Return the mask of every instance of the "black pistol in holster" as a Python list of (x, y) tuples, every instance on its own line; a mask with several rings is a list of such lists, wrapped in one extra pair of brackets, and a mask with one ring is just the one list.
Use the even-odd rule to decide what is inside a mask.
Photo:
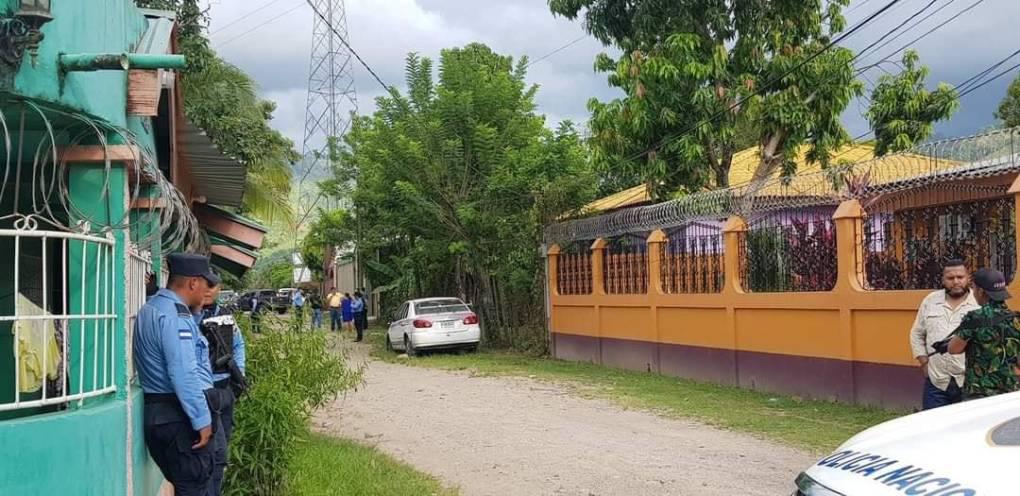
[(201, 330), (209, 342), (210, 360), (214, 374), (228, 373), (230, 377), (229, 384), (235, 398), (239, 398), (249, 389), (249, 384), (234, 359), (233, 352), (233, 339), (235, 324), (232, 315), (223, 315), (202, 320)]

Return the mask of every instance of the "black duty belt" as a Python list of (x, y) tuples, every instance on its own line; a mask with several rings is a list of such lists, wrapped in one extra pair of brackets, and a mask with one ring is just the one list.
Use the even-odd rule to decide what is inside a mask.
[(228, 378), (229, 379), (224, 379), (217, 381), (214, 382), (214, 387), (217, 388), (222, 389), (226, 389), (230, 387), (230, 379)]
[(179, 404), (176, 394), (170, 393), (144, 393), (144, 404)]

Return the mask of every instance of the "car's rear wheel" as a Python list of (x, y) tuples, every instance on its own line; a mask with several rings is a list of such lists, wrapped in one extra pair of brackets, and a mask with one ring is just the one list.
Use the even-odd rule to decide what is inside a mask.
[(469, 353), (476, 353), (478, 349), (478, 345), (476, 344), (474, 345), (470, 345), (463, 348), (464, 352)]
[(417, 352), (414, 347), (408, 335), (404, 335), (404, 346), (406, 354), (410, 357), (413, 357), (417, 355)]

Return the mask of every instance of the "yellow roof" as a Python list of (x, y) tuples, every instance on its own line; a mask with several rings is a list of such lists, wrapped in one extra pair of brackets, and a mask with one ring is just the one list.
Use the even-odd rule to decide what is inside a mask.
[[(874, 147), (870, 144), (856, 144), (845, 146), (832, 154), (832, 166), (841, 163), (860, 163), (874, 161), (874, 166), (861, 168), (869, 173), (869, 181), (873, 184), (880, 184), (959, 166), (960, 162), (945, 160), (934, 161), (925, 156), (910, 154), (898, 154), (874, 159)], [(784, 196), (817, 195), (831, 191), (831, 180), (824, 174), (820, 163), (808, 163), (805, 157), (808, 147), (802, 146), (797, 158), (797, 173), (786, 184), (772, 183), (757, 194), (768, 196)], [(594, 213), (632, 206), (651, 201), (647, 186), (642, 184), (589, 203), (581, 211), (585, 213)], [(735, 153), (729, 173), (729, 185), (749, 184), (760, 161), (759, 151), (756, 146)], [(773, 177), (779, 178), (778, 170)]]
[(646, 185), (642, 184), (594, 201), (586, 205), (582, 209), (582, 213), (590, 213), (607, 211), (645, 203), (651, 201), (651, 196)]

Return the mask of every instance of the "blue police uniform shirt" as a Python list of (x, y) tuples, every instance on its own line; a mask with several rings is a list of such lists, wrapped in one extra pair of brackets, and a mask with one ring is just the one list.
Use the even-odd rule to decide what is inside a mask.
[[(244, 339), (239, 327), (235, 324), (233, 328), (232, 351), (234, 361), (242, 374), (245, 374), (246, 352)], [(217, 303), (203, 309), (202, 320), (223, 315), (221, 309)], [(218, 373), (213, 375), (213, 380), (217, 382), (230, 378), (229, 372), (225, 373)]]
[(204, 340), (194, 321), (190, 312), (178, 295), (169, 289), (160, 289), (140, 310), (136, 319), (133, 343), (135, 364), (143, 392), (161, 394), (172, 393), (176, 395), (194, 430), (199, 430), (211, 425), (211, 415), (203, 392), (211, 386), (211, 370), (208, 366), (208, 350), (206, 345), (204, 372), (200, 362), (196, 344), (199, 339)]

